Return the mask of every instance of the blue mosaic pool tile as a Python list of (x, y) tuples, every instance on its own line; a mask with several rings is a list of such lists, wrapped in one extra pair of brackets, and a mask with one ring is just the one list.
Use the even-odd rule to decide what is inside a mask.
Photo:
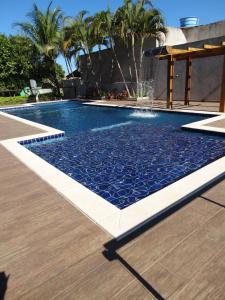
[(225, 155), (224, 136), (198, 133), (181, 129), (182, 125), (208, 118), (210, 116), (181, 113), (172, 113), (162, 112), (158, 113), (152, 118), (138, 118), (133, 116), (133, 110), (86, 106), (74, 101), (63, 103), (40, 104), (29, 107), (9, 110), (8, 113), (67, 132), (65, 137), (51, 135), (47, 139), (38, 138), (33, 141), (27, 140), (20, 143), (59, 169), (122, 210), (126, 207), (161, 189), (213, 161)]
[(19, 144), (24, 145), (30, 145), (45, 141), (53, 139), (58, 139), (64, 137), (65, 133), (61, 133), (57, 134), (41, 137), (31, 139), (27, 140), (19, 141)]
[(108, 201), (120, 209), (123, 209), (178, 180), (211, 162), (225, 155), (225, 143), (223, 138), (198, 133), (194, 134), (187, 131), (183, 131), (175, 126), (154, 126), (151, 124), (143, 124), (130, 124), (124, 127), (118, 128), (108, 131), (102, 131), (94, 132), (88, 131), (67, 136), (62, 140), (56, 140), (48, 144), (38, 143), (28, 145), (29, 149), (59, 169)]

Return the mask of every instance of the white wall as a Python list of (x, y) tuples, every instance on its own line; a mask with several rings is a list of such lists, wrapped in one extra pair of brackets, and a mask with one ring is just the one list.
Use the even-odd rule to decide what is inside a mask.
[(171, 27), (167, 27), (168, 32), (167, 32), (165, 40), (164, 45), (170, 45), (170, 46), (174, 45), (183, 44), (187, 42), (187, 41), (183, 32), (181, 28)]

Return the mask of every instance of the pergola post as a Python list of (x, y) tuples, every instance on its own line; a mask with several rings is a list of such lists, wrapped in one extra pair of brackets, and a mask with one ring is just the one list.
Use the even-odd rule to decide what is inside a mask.
[(167, 107), (168, 109), (173, 107), (173, 87), (174, 81), (173, 83), (174, 77), (174, 59), (172, 55), (170, 55), (168, 59), (167, 80)]
[(186, 60), (186, 70), (185, 87), (185, 99), (184, 103), (185, 105), (189, 105), (191, 97), (191, 88), (192, 66), (192, 60), (189, 56)]
[(225, 54), (224, 56), (223, 71), (222, 79), (221, 88), (220, 106), (220, 112), (225, 112)]

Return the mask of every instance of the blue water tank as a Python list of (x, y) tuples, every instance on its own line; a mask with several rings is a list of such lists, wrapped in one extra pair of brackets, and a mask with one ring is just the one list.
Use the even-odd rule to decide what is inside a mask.
[(199, 18), (195, 17), (184, 17), (186, 18), (181, 18), (180, 21), (180, 26), (183, 27), (191, 27), (199, 25)]

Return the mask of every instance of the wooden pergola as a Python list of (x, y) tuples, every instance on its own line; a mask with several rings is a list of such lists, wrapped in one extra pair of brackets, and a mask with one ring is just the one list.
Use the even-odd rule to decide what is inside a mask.
[(159, 53), (154, 56), (158, 57), (161, 60), (168, 60), (167, 91), (167, 107), (172, 109), (173, 105), (173, 100), (174, 78), (174, 62), (179, 61), (186, 60), (186, 68), (185, 91), (185, 95), (184, 104), (188, 106), (191, 99), (192, 74), (192, 60), (207, 57), (222, 55), (224, 55), (223, 74), (221, 82), (220, 110), (220, 112), (225, 112), (225, 42), (223, 42), (219, 45), (204, 44), (202, 48), (189, 47), (186, 49), (181, 49), (168, 46), (163, 47), (160, 51), (160, 55)]

